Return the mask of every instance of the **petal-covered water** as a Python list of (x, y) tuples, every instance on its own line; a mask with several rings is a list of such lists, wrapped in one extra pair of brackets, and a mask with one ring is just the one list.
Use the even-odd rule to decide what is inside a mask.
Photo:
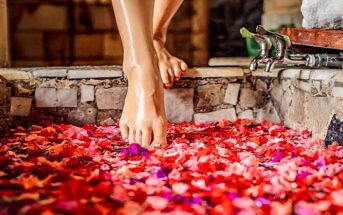
[(31, 126), (28, 130), (21, 127), (11, 131), (0, 139), (0, 214), (123, 214), (293, 214), (319, 214), (343, 212), (343, 148), (335, 143), (326, 148), (322, 142), (312, 139), (308, 131), (298, 132), (269, 122), (257, 123), (246, 120), (237, 120), (236, 122), (222, 121), (215, 123), (188, 123), (169, 126), (168, 138), (170, 145), (144, 148), (137, 144), (127, 145), (122, 141), (117, 127), (99, 126), (92, 125), (81, 127), (51, 124), (46, 126)]

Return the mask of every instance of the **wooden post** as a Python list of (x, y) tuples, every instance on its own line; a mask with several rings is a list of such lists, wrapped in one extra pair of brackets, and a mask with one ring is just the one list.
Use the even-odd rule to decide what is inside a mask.
[(194, 66), (207, 66), (209, 58), (209, 0), (193, 0), (192, 5), (194, 13), (192, 19), (192, 44), (194, 48), (192, 58), (192, 62)]
[(9, 66), (9, 34), (8, 21), (7, 0), (0, 0), (0, 67), (5, 67)]

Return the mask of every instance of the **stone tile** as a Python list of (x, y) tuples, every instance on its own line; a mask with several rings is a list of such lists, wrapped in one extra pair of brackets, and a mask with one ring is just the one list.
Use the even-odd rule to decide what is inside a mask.
[(313, 72), (309, 69), (304, 69), (300, 71), (300, 74), (299, 79), (304, 80), (309, 80), (310, 78), (311, 72)]
[(11, 97), (11, 89), (10, 87), (6, 87), (6, 84), (4, 83), (0, 83), (0, 104), (5, 104), (9, 102), (9, 98)]
[(20, 80), (26, 80), (30, 78), (30, 77), (28, 73), (24, 71), (13, 69), (1, 69), (0, 67), (0, 77), (4, 78), (4, 79), (9, 81)]
[(33, 76), (36, 77), (41, 77), (58, 78), (62, 78), (67, 77), (67, 69), (56, 69), (52, 68), (50, 69), (40, 69), (32, 71)]
[(324, 138), (326, 133), (327, 126), (329, 122), (331, 114), (332, 109), (329, 105), (330, 101), (328, 97), (315, 97), (309, 96), (307, 101), (305, 105), (306, 111), (306, 127), (312, 131), (315, 137)]
[(68, 70), (68, 78), (71, 79), (82, 79), (95, 78), (93, 79), (100, 78), (119, 78), (123, 76), (122, 70), (121, 69), (115, 70), (117, 69), (70, 69), (72, 70)]
[(268, 91), (268, 87), (267, 83), (261, 80), (262, 79), (257, 79), (256, 82), (256, 89), (260, 91), (264, 91), (264, 92)]
[(271, 86), (271, 92), (270, 92), (272, 100), (278, 104), (281, 104), (281, 102), (284, 92), (282, 88), (279, 84), (275, 83), (274, 82)]
[(249, 69), (244, 69), (244, 73), (247, 73), (248, 75), (250, 72), (253, 77), (263, 77), (276, 78), (280, 75), (278, 74), (283, 70), (279, 69), (274, 69), (270, 72), (265, 72), (265, 70), (261, 68), (258, 68), (257, 70), (251, 73)]
[(337, 73), (342, 72), (341, 70), (327, 69), (315, 69), (317, 70), (312, 70), (310, 77), (311, 80), (329, 80), (337, 74)]
[(94, 92), (94, 86), (90, 85), (81, 85), (80, 90), (81, 88), (81, 102), (83, 103), (87, 102), (91, 102), (94, 101), (95, 97)]
[(207, 113), (200, 113), (194, 114), (194, 120), (197, 121), (215, 122), (216, 121), (225, 119), (233, 121), (237, 119), (236, 112), (234, 108), (230, 108), (228, 109), (224, 109), (211, 112)]
[(306, 102), (305, 91), (295, 90), (294, 94), (291, 95), (291, 101), (288, 106), (288, 104), (287, 103), (283, 104), (287, 109), (284, 122), (286, 126), (288, 126), (294, 128), (299, 128), (304, 126), (305, 124), (305, 104)]
[(257, 105), (256, 92), (249, 88), (242, 88), (241, 91), (239, 101), (240, 107), (244, 109), (247, 108), (251, 108), (256, 106)]
[(57, 89), (57, 107), (77, 107), (77, 89), (69, 88), (60, 88), (62, 89)]
[(103, 123), (108, 122), (112, 121), (108, 119), (111, 119), (115, 121), (120, 120), (120, 119), (122, 112), (121, 110), (98, 110), (97, 119), (97, 124), (105, 124)]
[(281, 123), (281, 120), (276, 109), (273, 105), (272, 102), (270, 102), (266, 104), (265, 107), (262, 108), (257, 111), (256, 121), (260, 123), (265, 120), (275, 123)]
[(280, 114), (282, 117), (286, 117), (285, 116), (292, 102), (292, 97), (293, 95), (291, 90), (290, 89), (286, 91), (285, 91), (283, 95), (282, 95), (280, 99), (280, 103), (276, 102), (273, 104), (277, 103), (275, 104), (279, 105), (280, 109)]
[(244, 111), (240, 113), (239, 112), (238, 118), (243, 119), (255, 120), (254, 119), (253, 111), (251, 110), (246, 110)]
[(332, 96), (336, 97), (340, 97), (343, 98), (343, 87), (334, 87), (332, 90)]
[(337, 112), (338, 111), (342, 111), (343, 109), (343, 98), (337, 97), (327, 97), (330, 98), (329, 101), (330, 102), (329, 105), (330, 109), (332, 109), (332, 110)]
[(326, 96), (322, 93), (324, 93), (322, 90), (322, 85), (321, 81), (312, 81), (311, 90), (311, 94), (314, 96)]
[(57, 92), (55, 88), (37, 88), (35, 91), (35, 97), (36, 107), (57, 107)]
[(116, 125), (116, 122), (110, 117), (100, 122), (100, 125), (105, 126), (103, 125), (114, 126)]
[(188, 122), (192, 121), (193, 117), (194, 109), (193, 105), (194, 89), (192, 88), (183, 88), (181, 89), (166, 89), (165, 92), (165, 107), (167, 119), (172, 123)]
[(244, 77), (244, 73), (242, 68), (238, 67), (200, 67), (196, 68), (190, 69), (182, 76), (188, 78), (208, 77)]
[(299, 80), (295, 80), (293, 83), (296, 88), (300, 89), (309, 93), (311, 93), (312, 84), (309, 82), (301, 81)]
[(284, 79), (291, 79), (296, 78), (294, 79), (299, 79), (300, 75), (302, 72), (302, 70), (300, 69), (286, 69), (282, 71), (281, 77)]
[(96, 123), (97, 109), (90, 105), (86, 104), (82, 105), (76, 110), (73, 110), (68, 113), (68, 122), (74, 125), (79, 125), (94, 124)]
[(17, 84), (15, 88), (16, 93), (17, 97), (18, 95), (21, 96), (28, 96), (32, 94), (33, 90), (34, 89), (30, 88), (29, 89), (24, 87), (20, 84)]
[(292, 80), (290, 79), (286, 79), (281, 81), (281, 84), (283, 91), (289, 90), (287, 89), (291, 88), (292, 84)]
[(13, 97), (11, 98), (10, 115), (13, 116), (29, 116), (30, 114), (31, 107), (32, 103), (32, 98), (20, 97)]
[(54, 79), (49, 79), (51, 80), (44, 81), (38, 86), (42, 88), (44, 87), (45, 88), (56, 88), (56, 80)]
[(197, 108), (207, 107), (210, 106), (214, 106), (218, 105), (222, 103), (223, 96), (221, 90), (221, 85), (219, 84), (213, 84), (209, 85), (199, 86), (197, 89), (198, 93), (198, 97), (199, 99), (197, 104)]
[(214, 58), (210, 58), (208, 64), (210, 66), (246, 66), (250, 64), (251, 61), (252, 60), (247, 57), (212, 57)]
[(341, 72), (337, 74), (334, 78), (335, 82), (339, 83), (343, 83), (343, 73)]
[(107, 110), (114, 109), (119, 110), (123, 109), (126, 95), (127, 93), (127, 87), (113, 87), (115, 88), (103, 89), (97, 89), (96, 92), (96, 100), (98, 109), (103, 110)]
[(231, 105), (236, 105), (238, 101), (239, 94), (240, 88), (240, 84), (230, 83), (229, 83), (226, 90), (224, 99), (224, 103), (233, 104)]

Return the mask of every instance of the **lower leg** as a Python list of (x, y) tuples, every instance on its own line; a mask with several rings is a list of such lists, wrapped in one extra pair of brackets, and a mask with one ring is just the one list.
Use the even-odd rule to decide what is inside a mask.
[(184, 0), (155, 0), (154, 8), (153, 21), (153, 34), (154, 38), (158, 39), (165, 43), (167, 38), (166, 39), (168, 27), (173, 17), (181, 5), (183, 1)]
[(174, 81), (179, 79), (182, 73), (187, 70), (187, 64), (183, 61), (171, 55), (165, 47), (165, 43), (167, 38), (167, 33), (168, 27), (173, 17), (184, 0), (155, 0), (153, 19), (153, 31), (154, 45), (159, 61), (159, 67), (161, 74), (162, 79), (164, 84), (168, 87), (172, 86)]
[(152, 39), (152, 32), (153, 0), (113, 0), (113, 5), (120, 35), (123, 43), (124, 53), (123, 69), (128, 81), (128, 93), (126, 99), (125, 104), (120, 122), (120, 127), (123, 139), (127, 139), (131, 143), (140, 143), (144, 145), (149, 145), (152, 141), (163, 145), (166, 141), (166, 120), (164, 106), (164, 101), (163, 88), (157, 64), (157, 58)]

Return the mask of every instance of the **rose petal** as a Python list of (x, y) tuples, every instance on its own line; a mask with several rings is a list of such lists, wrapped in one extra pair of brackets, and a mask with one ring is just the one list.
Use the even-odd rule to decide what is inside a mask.
[(179, 183), (175, 183), (172, 185), (172, 189), (174, 192), (175, 193), (181, 195), (182, 195), (188, 190), (189, 186), (187, 184), (180, 182)]
[(153, 209), (157, 210), (161, 210), (165, 209), (168, 205), (168, 200), (165, 199), (161, 197), (157, 196), (151, 196), (147, 197), (146, 201)]

